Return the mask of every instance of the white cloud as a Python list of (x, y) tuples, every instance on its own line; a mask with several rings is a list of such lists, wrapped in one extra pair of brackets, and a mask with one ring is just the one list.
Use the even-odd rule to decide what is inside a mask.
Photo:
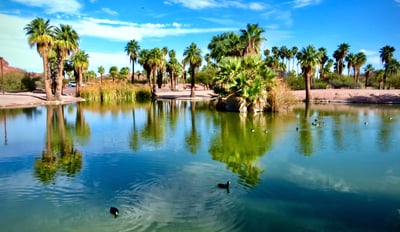
[(291, 11), (287, 10), (283, 11), (281, 10), (276, 9), (272, 10), (263, 14), (262, 16), (266, 18), (265, 19), (269, 21), (276, 22), (275, 24), (282, 25), (286, 25), (284, 26), (291, 27), (293, 24), (293, 20), (292, 16)]
[(78, 1), (74, 0), (70, 0), (66, 1), (62, 0), (50, 0), (52, 1), (46, 0), (11, 0), (13, 1), (24, 5), (43, 8), (44, 9), (46, 13), (51, 14), (57, 13), (74, 14), (78, 14), (81, 8), (81, 4)]
[(85, 18), (69, 22), (77, 31), (80, 36), (88, 36), (102, 38), (117, 41), (125, 41), (133, 39), (137, 40), (141, 40), (144, 38), (160, 38), (168, 36), (177, 36), (184, 35), (227, 31), (235, 30), (232, 28), (188, 28), (178, 27), (179, 24), (175, 22), (171, 24), (152, 24), (154, 23), (139, 24), (117, 21), (89, 18)]
[(173, 4), (177, 4), (190, 9), (195, 9), (195, 10), (211, 8), (226, 8), (230, 7), (244, 9), (248, 9), (258, 11), (263, 10), (267, 8), (267, 5), (261, 2), (255, 2), (243, 3), (242, 1), (222, 0), (224, 1), (206, 0), (199, 0), (195, 1), (189, 0), (169, 0), (164, 2), (164, 4), (172, 5)]
[(310, 188), (315, 188), (330, 189), (341, 192), (354, 192), (353, 188), (345, 180), (325, 174), (317, 170), (307, 169), (303, 167), (296, 165), (291, 165), (289, 171), (290, 177), (294, 182), (302, 184)]
[(115, 11), (110, 9), (111, 8), (102, 8), (102, 11), (107, 14), (112, 15), (118, 15), (118, 12)]
[(359, 51), (362, 52), (366, 55), (367, 59), (367, 64), (372, 64), (376, 69), (382, 68), (382, 65), (380, 57), (379, 51), (370, 50), (362, 49)]
[(305, 7), (311, 5), (316, 5), (320, 3), (322, 1), (320, 0), (295, 0), (293, 1), (294, 7), (295, 8), (300, 8)]
[[(176, 22), (169, 24), (154, 24), (150, 23), (142, 24), (138, 24), (129, 22), (108, 20), (91, 18), (79, 18), (67, 22), (76, 30), (82, 39), (86, 36), (108, 40), (109, 42), (116, 41), (121, 42), (128, 41), (132, 39), (138, 40), (160, 38), (171, 36), (176, 36), (237, 30), (234, 28), (191, 28)], [(33, 19), (3, 14), (0, 14), (0, 30), (2, 33), (0, 34), (1, 54), (9, 63), (12, 66), (22, 68), (28, 71), (42, 72), (42, 60), (35, 48), (30, 48), (27, 41), (27, 37), (23, 28)], [(124, 53), (119, 51), (122, 54), (106, 54), (100, 52), (102, 48), (98, 50), (87, 51), (90, 56), (90, 69), (96, 70), (99, 65), (110, 64), (114, 61), (118, 67), (129, 66), (129, 59), (126, 58)], [(52, 25), (57, 25), (64, 22), (58, 18), (50, 21)]]
[(32, 71), (41, 72), (43, 68), (41, 59), (35, 48), (31, 48), (28, 44), (27, 38), (23, 29), (30, 21), (30, 20), (22, 18), (0, 14), (0, 21), (2, 22), (0, 25), (0, 30), (2, 33), (0, 34), (1, 54), (9, 63), (10, 67), (11, 66), (22, 68), (28, 71)]

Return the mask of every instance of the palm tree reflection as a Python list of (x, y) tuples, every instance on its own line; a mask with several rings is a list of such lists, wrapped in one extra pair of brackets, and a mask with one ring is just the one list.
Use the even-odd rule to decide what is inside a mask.
[(35, 176), (41, 181), (45, 183), (54, 182), (57, 174), (69, 176), (73, 176), (81, 170), (82, 166), (82, 152), (74, 148), (73, 138), (71, 132), (66, 130), (66, 126), (63, 109), (63, 106), (59, 105), (59, 106), (47, 106), (46, 131), (46, 141), (45, 148), (42, 152), (41, 157), (36, 158), (34, 166), (35, 170)]

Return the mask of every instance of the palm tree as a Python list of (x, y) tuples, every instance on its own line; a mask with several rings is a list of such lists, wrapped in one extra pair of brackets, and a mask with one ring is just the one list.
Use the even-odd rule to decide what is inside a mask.
[(350, 45), (346, 43), (341, 43), (343, 44), (338, 45), (338, 49), (336, 51), (335, 49), (334, 55), (333, 55), (336, 60), (336, 70), (339, 75), (342, 76), (344, 64), (344, 59), (349, 51), (350, 47)]
[(177, 70), (181, 68), (181, 66), (177, 59), (176, 58), (176, 53), (174, 49), (170, 50), (168, 54), (169, 56), (169, 60), (167, 64), (166, 65), (167, 73), (168, 71), (171, 81), (171, 88), (172, 90), (176, 89), (176, 83), (177, 85), (176, 76)]
[(142, 66), (146, 73), (146, 77), (148, 81), (150, 89), (151, 89), (152, 84), (151, 79), (151, 67), (149, 62), (150, 56), (150, 50), (146, 49), (142, 49), (144, 50), (141, 50), (139, 55), (139, 59), (138, 61), (141, 66), (142, 64)]
[(356, 55), (353, 53), (349, 53), (345, 58), (346, 63), (347, 61), (348, 77), (350, 77), (350, 73), (352, 67), (353, 69), (353, 76), (355, 81), (356, 77), (356, 73), (355, 69)]
[(284, 73), (286, 73), (286, 71), (288, 67), (285, 62), (285, 59), (288, 55), (288, 48), (285, 46), (281, 46), (279, 50), (279, 56), (282, 60), (282, 63), (286, 64), (285, 65)]
[(115, 82), (115, 78), (118, 76), (119, 70), (118, 72), (118, 67), (116, 66), (111, 66), (109, 70), (109, 73), (112, 78), (113, 82)]
[(310, 45), (305, 48), (301, 48), (303, 49), (297, 54), (298, 63), (299, 61), (302, 70), (303, 76), (305, 80), (306, 90), (306, 100), (305, 98), (306, 103), (309, 103), (311, 99), (311, 78), (316, 66), (319, 64), (320, 60), (318, 51), (311, 45)]
[(78, 75), (78, 79), (76, 89), (76, 96), (80, 97), (80, 90), (82, 86), (83, 74), (88, 70), (89, 64), (89, 56), (85, 51), (81, 50), (80, 50), (74, 54), (72, 58), (72, 66), (73, 66), (75, 71), (77, 71)]
[(164, 62), (164, 52), (159, 48), (154, 48), (150, 50), (149, 58), (148, 62), (150, 66), (152, 75), (152, 96), (155, 97), (156, 95), (156, 80), (158, 71), (163, 68)]
[(211, 41), (208, 45), (208, 49), (210, 50), (210, 57), (214, 59), (218, 63), (223, 57), (232, 56), (238, 57), (242, 55), (244, 46), (243, 47), (243, 42), (238, 34), (234, 32), (225, 32), (225, 33), (213, 37)]
[(100, 79), (102, 84), (103, 73), (104, 75), (105, 71), (105, 70), (103, 66), (99, 66), (101, 67), (98, 67), (98, 72), (100, 75)]
[(266, 31), (265, 30), (261, 28), (260, 28), (258, 24), (247, 24), (247, 28), (245, 29), (241, 29), (241, 38), (245, 45), (244, 47), (243, 56), (250, 55), (258, 55), (260, 51), (261, 43), (264, 38), (262, 37), (262, 33)]
[(134, 66), (137, 61), (139, 55), (140, 49), (140, 47), (137, 41), (135, 40), (130, 40), (126, 45), (124, 51), (126, 52), (130, 59), (130, 62), (132, 62), (132, 70), (131, 83), (134, 84), (135, 67)]
[(381, 60), (384, 65), (385, 69), (385, 72), (383, 76), (383, 88), (385, 88), (386, 84), (386, 80), (388, 72), (388, 67), (387, 66), (393, 58), (393, 54), (395, 50), (395, 48), (391, 46), (387, 45), (380, 49), (380, 56)]
[(365, 74), (365, 88), (367, 88), (368, 84), (369, 77), (372, 71), (373, 73), (374, 69), (375, 68), (371, 65), (373, 64), (366, 64), (368, 65), (364, 68)]
[(365, 53), (361, 52), (360, 52), (355, 55), (355, 60), (353, 65), (355, 74), (355, 79), (357, 83), (359, 82), (360, 70), (362, 66), (366, 63), (367, 59)]
[(185, 64), (189, 64), (190, 75), (191, 79), (191, 95), (189, 96), (194, 97), (195, 95), (195, 69), (201, 66), (202, 60), (201, 50), (199, 49), (195, 43), (191, 43), (184, 51), (183, 56), (184, 56), (183, 63)]
[(56, 88), (56, 100), (61, 100), (63, 83), (63, 78), (64, 60), (73, 52), (77, 51), (79, 47), (78, 43), (79, 37), (76, 31), (69, 25), (60, 24), (60, 27), (56, 27), (54, 31), (55, 35), (54, 47), (57, 54), (58, 60), (58, 77), (56, 83), (57, 83)]
[(272, 54), (276, 57), (279, 57), (280, 50), (279, 49), (277, 46), (273, 46), (271, 49)]
[(319, 55), (320, 59), (319, 66), (320, 66), (319, 68), (320, 78), (323, 79), (324, 79), (325, 75), (325, 67), (324, 69), (325, 64), (329, 59), (328, 55), (327, 57), (327, 52), (326, 48), (322, 47), (321, 46), (318, 50)]
[(53, 100), (53, 97), (51, 89), (51, 76), (49, 75), (48, 64), (48, 60), (47, 53), (52, 49), (53, 43), (53, 27), (49, 24), (50, 20), (45, 20), (39, 17), (31, 21), (24, 29), (28, 38), (29, 45), (32, 47), (36, 46), (37, 51), (42, 58), (43, 62), (43, 77), (45, 85), (46, 99), (49, 100)]
[[(384, 66), (386, 66), (385, 68), (385, 72), (387, 76), (387, 77), (391, 77), (397, 75), (398, 72), (400, 67), (400, 63), (395, 59), (391, 59), (389, 63)], [(388, 88), (390, 89), (390, 82)]]
[(293, 46), (291, 50), (293, 55), (293, 71), (295, 68), (294, 69), (295, 64), (295, 59), (298, 52), (298, 47), (297, 46)]

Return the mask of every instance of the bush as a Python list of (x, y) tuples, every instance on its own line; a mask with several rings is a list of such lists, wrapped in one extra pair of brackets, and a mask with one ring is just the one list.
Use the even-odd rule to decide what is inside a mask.
[(311, 87), (313, 89), (326, 89), (328, 85), (329, 84), (325, 81), (320, 79), (314, 79)]
[(303, 90), (305, 89), (305, 85), (304, 78), (300, 76), (292, 76), (290, 75), (289, 77), (285, 79), (286, 84), (288, 85), (290, 89), (295, 90)]
[(361, 87), (360, 83), (357, 83), (353, 78), (349, 77), (343, 77), (345, 76), (336, 78), (330, 80), (329, 83), (333, 88), (344, 88), (357, 89)]
[[(24, 72), (11, 72), (13, 73), (4, 74), (4, 86), (4, 90), (9, 92), (28, 91), (32, 91), (36, 89), (36, 83), (39, 81), (40, 77), (31, 78), (28, 73)], [(1, 79), (0, 81), (0, 87), (2, 90), (3, 86), (3, 82)]]

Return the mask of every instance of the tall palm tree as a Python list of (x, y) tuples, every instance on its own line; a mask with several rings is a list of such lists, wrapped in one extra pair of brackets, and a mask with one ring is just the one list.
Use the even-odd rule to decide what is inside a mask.
[(98, 73), (100, 74), (100, 78), (101, 82), (99, 83), (102, 83), (103, 75), (105, 72), (105, 70), (103, 66), (99, 66), (101, 67), (98, 67)]
[(350, 47), (350, 45), (346, 43), (341, 43), (343, 44), (338, 45), (338, 49), (336, 51), (335, 49), (334, 55), (333, 55), (336, 60), (336, 70), (339, 75), (342, 76), (344, 64), (344, 59), (349, 51)]
[(262, 33), (266, 31), (265, 30), (261, 28), (260, 28), (258, 24), (247, 24), (247, 28), (245, 29), (241, 29), (241, 38), (245, 45), (244, 47), (243, 56), (250, 55), (259, 55), (262, 40), (266, 39), (262, 37)]
[(150, 50), (148, 58), (148, 64), (150, 68), (150, 72), (152, 75), (152, 97), (156, 97), (156, 80), (158, 71), (163, 67), (164, 63), (164, 55), (163, 51), (159, 48), (154, 48)]
[(364, 68), (365, 76), (365, 88), (367, 88), (368, 84), (369, 77), (370, 75), (374, 70), (374, 68), (372, 64), (366, 64), (368, 65)]
[(319, 54), (317, 50), (311, 45), (310, 45), (301, 50), (297, 55), (298, 63), (299, 61), (302, 70), (303, 76), (305, 80), (306, 90), (306, 100), (305, 98), (306, 103), (310, 102), (311, 98), (311, 78), (316, 66), (319, 64), (320, 60)]
[(355, 81), (356, 77), (355, 65), (356, 61), (356, 55), (353, 53), (349, 53), (345, 58), (346, 63), (347, 61), (348, 77), (350, 77), (350, 72), (353, 67), (353, 77)]
[(201, 50), (199, 49), (195, 43), (191, 43), (184, 51), (183, 56), (184, 56), (183, 63), (185, 64), (189, 64), (190, 69), (191, 85), (191, 95), (189, 96), (194, 97), (195, 95), (195, 69), (201, 66), (202, 60)]
[(355, 60), (353, 65), (355, 74), (355, 79), (357, 83), (359, 82), (360, 70), (362, 66), (366, 63), (367, 59), (365, 53), (361, 52), (360, 52), (355, 55)]
[(294, 68), (295, 64), (295, 59), (298, 52), (298, 47), (297, 46), (293, 46), (291, 50), (293, 55), (293, 70), (295, 70), (295, 66)]
[(320, 57), (319, 68), (320, 78), (323, 79), (324, 79), (325, 75), (325, 67), (324, 69), (325, 64), (329, 59), (328, 55), (327, 57), (327, 52), (326, 48), (322, 47), (321, 46), (318, 50), (319, 56)]
[(89, 64), (89, 56), (85, 51), (81, 50), (80, 50), (74, 54), (71, 60), (72, 60), (72, 66), (73, 66), (75, 71), (77, 71), (78, 75), (78, 79), (76, 89), (76, 96), (80, 97), (80, 90), (82, 86), (83, 74), (88, 70)]
[(385, 69), (385, 72), (383, 76), (383, 88), (385, 88), (386, 84), (387, 75), (388, 69), (388, 65), (393, 58), (393, 54), (395, 50), (395, 48), (391, 46), (387, 45), (380, 49), (380, 56), (381, 60), (384, 65)]
[(42, 58), (43, 62), (43, 77), (45, 85), (46, 99), (49, 100), (53, 100), (53, 97), (51, 89), (51, 76), (48, 74), (50, 73), (48, 69), (49, 65), (48, 64), (48, 60), (47, 53), (52, 49), (53, 43), (53, 27), (49, 24), (50, 20), (45, 20), (39, 17), (33, 20), (28, 24), (24, 28), (28, 37), (28, 42), (31, 47), (36, 46), (37, 51)]
[[(385, 72), (387, 76), (387, 77), (391, 77), (396, 76), (400, 68), (400, 62), (395, 59), (391, 59), (389, 63), (385, 65)], [(388, 88), (390, 89), (390, 82)]]
[(285, 46), (281, 46), (279, 50), (279, 56), (282, 60), (282, 63), (286, 64), (285, 65), (284, 73), (286, 73), (288, 67), (285, 62), (285, 58), (287, 58), (288, 54), (288, 48)]
[(181, 65), (176, 58), (176, 53), (173, 49), (169, 51), (169, 60), (167, 64), (166, 63), (167, 72), (169, 72), (169, 74), (171, 81), (171, 88), (172, 90), (176, 89), (177, 80), (176, 79), (176, 75), (178, 70), (181, 69)]
[(141, 65), (146, 73), (146, 77), (148, 81), (150, 89), (151, 89), (152, 84), (151, 79), (151, 67), (149, 62), (150, 54), (150, 50), (146, 49), (144, 49), (140, 51), (138, 63)]
[(54, 31), (55, 35), (54, 47), (57, 54), (58, 60), (58, 77), (56, 83), (57, 83), (56, 88), (56, 95), (55, 93), (56, 100), (61, 100), (63, 83), (63, 78), (64, 60), (73, 52), (77, 51), (79, 48), (78, 40), (79, 42), (79, 37), (76, 31), (69, 25), (60, 24), (60, 27), (56, 27)]
[(124, 50), (129, 57), (130, 61), (131, 63), (132, 61), (132, 70), (131, 83), (134, 84), (135, 67), (134, 66), (137, 61), (138, 57), (139, 57), (140, 47), (137, 41), (135, 40), (130, 40), (126, 45), (124, 49)]

